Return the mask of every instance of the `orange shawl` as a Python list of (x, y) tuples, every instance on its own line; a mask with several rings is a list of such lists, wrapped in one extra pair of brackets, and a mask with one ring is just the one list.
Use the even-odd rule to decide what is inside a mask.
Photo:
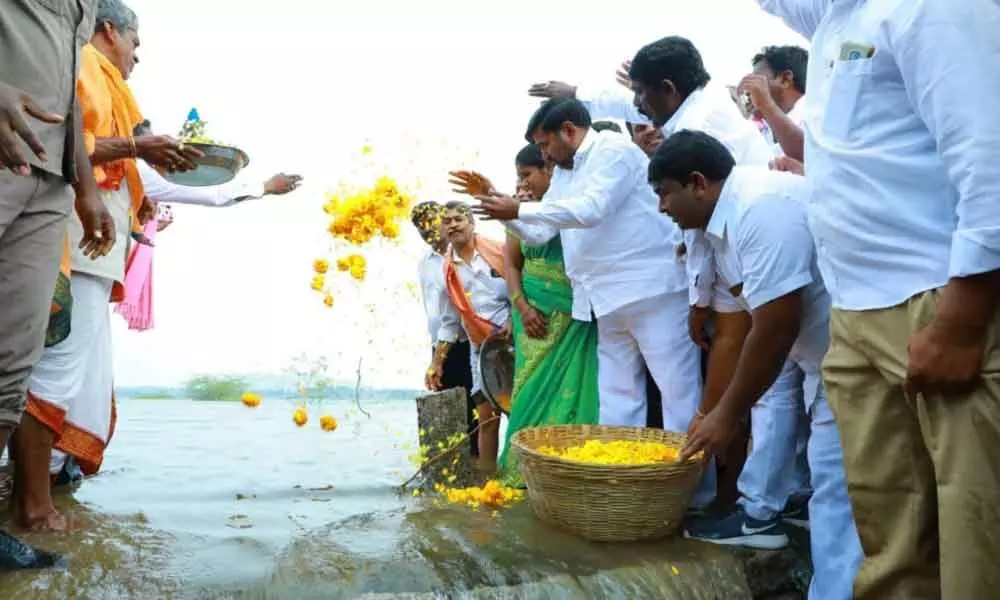
[[(143, 118), (133, 95), (118, 68), (112, 63), (90, 43), (83, 47), (79, 76), (77, 82), (77, 93), (83, 118), (82, 129), (88, 154), (93, 154), (98, 138), (124, 138), (131, 137), (136, 126), (143, 122)], [(127, 182), (132, 202), (133, 231), (141, 231), (135, 218), (145, 196), (138, 170), (134, 159), (124, 159), (92, 168), (96, 181), (101, 189), (118, 190), (123, 179)], [(126, 238), (125, 232), (118, 232), (119, 238)]]
[[(479, 346), (495, 331), (496, 325), (478, 315), (473, 308), (455, 267), (452, 255), (453, 250), (449, 249), (445, 262), (444, 273), (446, 288), (449, 298), (458, 311), (466, 331), (472, 344)], [(495, 241), (476, 235), (474, 241), (476, 251), (494, 271), (505, 277), (505, 268), (504, 245)]]
[[(98, 138), (124, 138), (131, 137), (136, 126), (143, 122), (136, 100), (118, 68), (90, 43), (83, 47), (79, 75), (77, 81), (77, 95), (82, 115), (83, 136), (88, 154), (93, 155)], [(129, 244), (130, 233), (143, 231), (136, 217), (146, 195), (134, 159), (123, 159), (106, 164), (93, 166), (94, 177), (99, 187), (106, 190), (119, 190), (123, 180), (127, 182), (131, 200), (130, 212), (131, 232), (116, 232), (117, 243)], [(125, 295), (122, 286), (116, 283), (112, 292), (112, 301), (121, 301)]]

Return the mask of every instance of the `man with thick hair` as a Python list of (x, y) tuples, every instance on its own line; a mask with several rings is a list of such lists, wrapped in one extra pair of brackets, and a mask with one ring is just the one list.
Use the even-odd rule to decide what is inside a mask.
[[(768, 143), (732, 103), (727, 90), (714, 87), (697, 48), (686, 37), (670, 36), (643, 46), (617, 76), (633, 92), (631, 97), (618, 87), (596, 92), (559, 82), (534, 85), (528, 93), (541, 97), (580, 97), (594, 116), (626, 120), (638, 132), (636, 141), (652, 152), (657, 132), (662, 138), (685, 128), (705, 132), (722, 141), (740, 164), (766, 167), (774, 154)], [(808, 495), (808, 476), (803, 459), (787, 452), (782, 439), (798, 437), (801, 426), (790, 395), (796, 386), (795, 372), (790, 364), (769, 393), (751, 412), (752, 453), (736, 485), (741, 493), (753, 500), (743, 507), (756, 522), (769, 524), (766, 536), (758, 523), (755, 535), (746, 536), (745, 544), (779, 547), (788, 544), (787, 536), (780, 531), (779, 514), (795, 525), (805, 526), (808, 520), (803, 497)], [(749, 315), (717, 277), (714, 253), (700, 230), (684, 231), (684, 253), (690, 296), (689, 332), (692, 338), (710, 353), (698, 418), (713, 409), (731, 378), (750, 325)]]
[[(771, 171), (761, 166), (735, 168), (735, 161), (724, 145), (706, 133), (683, 130), (666, 139), (650, 162), (649, 180), (660, 198), (660, 208), (684, 229), (702, 229), (715, 252), (722, 277), (752, 316), (752, 324), (732, 379), (717, 406), (693, 429), (680, 460), (703, 450), (712, 455), (726, 450), (744, 413), (759, 400), (790, 361), (800, 376), (796, 396), (796, 409), (809, 417), (808, 454), (814, 492), (809, 504), (812, 520), (810, 540), (814, 571), (809, 597), (827, 600), (851, 600), (853, 581), (862, 556), (848, 498), (838, 431), (820, 382), (820, 365), (829, 345), (829, 297), (819, 274), (813, 242), (806, 219), (806, 184), (800, 176)], [(725, 519), (738, 540), (764, 525), (733, 514)], [(704, 540), (727, 545), (732, 537), (698, 536)], [(717, 524), (710, 530), (718, 532), (728, 529)]]
[[(545, 102), (530, 119), (525, 138), (538, 144), (546, 158), (556, 164), (551, 183), (542, 203), (520, 203), (512, 197), (493, 195), (480, 197), (479, 213), (506, 221), (509, 231), (530, 245), (542, 244), (559, 234), (562, 238), (566, 270), (574, 291), (573, 318), (585, 321), (597, 319), (601, 424), (640, 426), (646, 425), (646, 386), (643, 359), (662, 393), (663, 426), (668, 430), (685, 431), (695, 416), (702, 391), (698, 347), (686, 336), (687, 298), (683, 266), (674, 260), (681, 233), (670, 221), (656, 212), (656, 200), (645, 178), (649, 158), (625, 136), (610, 132), (594, 132), (587, 107), (575, 99), (555, 99)], [(714, 494), (714, 477), (709, 476), (695, 504), (706, 504)]]
[(738, 87), (739, 92), (748, 96), (753, 113), (753, 117), (766, 123), (768, 132), (774, 139), (777, 154), (801, 162), (803, 158), (803, 134), (802, 129), (806, 104), (805, 98), (806, 90), (808, 53), (805, 49), (795, 46), (769, 46), (751, 60), (753, 72), (745, 77)]

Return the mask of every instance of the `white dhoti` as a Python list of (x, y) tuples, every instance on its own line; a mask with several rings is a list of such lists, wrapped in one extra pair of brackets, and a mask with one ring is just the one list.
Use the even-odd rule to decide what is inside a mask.
[[(101, 195), (114, 221), (117, 234), (116, 243), (108, 255), (94, 259), (84, 256), (78, 246), (83, 234), (82, 224), (75, 214), (70, 218), (68, 231), (72, 250), (71, 263), (71, 290), (72, 300), (70, 332), (65, 340), (43, 350), (43, 355), (28, 380), (28, 412), (54, 432), (54, 451), (61, 451), (74, 456), (83, 472), (88, 475), (96, 473), (102, 462), (105, 448), (113, 433), (114, 421), (112, 339), (110, 327), (110, 301), (114, 283), (124, 281), (125, 264), (130, 238), (130, 197), (127, 185), (123, 182), (119, 190), (101, 190)], [(50, 467), (58, 472), (64, 462), (59, 453), (55, 452)]]
[(44, 349), (41, 359), (28, 379), (28, 412), (54, 432), (54, 448), (74, 456), (85, 474), (91, 474), (98, 470), (103, 459), (104, 450), (113, 432), (114, 422), (112, 346), (109, 302), (113, 281), (87, 274), (73, 273), (71, 279), (73, 301), (70, 334), (64, 341)]

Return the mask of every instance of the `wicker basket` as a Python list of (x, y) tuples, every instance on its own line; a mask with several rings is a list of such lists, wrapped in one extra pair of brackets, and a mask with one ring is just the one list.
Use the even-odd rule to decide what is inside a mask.
[(587, 464), (541, 454), (536, 449), (545, 445), (560, 449), (583, 444), (588, 440), (615, 441), (646, 441), (663, 443), (680, 448), (685, 442), (685, 435), (654, 429), (590, 425), (561, 425), (524, 429), (516, 433), (512, 442), (520, 462), (530, 501), (539, 519), (572, 532), (588, 540), (610, 542), (649, 540), (669, 536), (678, 530), (701, 476), (702, 466), (699, 460), (634, 466)]

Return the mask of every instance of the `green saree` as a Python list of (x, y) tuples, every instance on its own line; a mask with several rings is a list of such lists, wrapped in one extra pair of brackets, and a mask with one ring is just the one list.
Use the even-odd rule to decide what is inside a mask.
[(564, 269), (561, 239), (557, 237), (544, 245), (533, 247), (521, 244), (524, 261), (522, 284), (526, 300), (547, 319), (547, 335), (540, 340), (527, 336), (520, 315), (513, 311), (513, 330), (515, 350), (515, 373), (512, 407), (507, 426), (504, 449), (499, 461), (500, 473), (507, 484), (516, 485), (521, 483), (521, 474), (510, 445), (513, 434), (526, 427), (559, 424), (595, 424), (598, 416), (597, 349), (597, 323), (572, 320), (572, 291)]

